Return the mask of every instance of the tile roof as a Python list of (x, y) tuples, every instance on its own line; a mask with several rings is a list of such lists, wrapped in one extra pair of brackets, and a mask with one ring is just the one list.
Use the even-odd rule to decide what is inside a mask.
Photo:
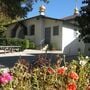
[(76, 18), (76, 16), (79, 16), (77, 14), (69, 16), (68, 16), (61, 19), (67, 21), (68, 20), (72, 20)]

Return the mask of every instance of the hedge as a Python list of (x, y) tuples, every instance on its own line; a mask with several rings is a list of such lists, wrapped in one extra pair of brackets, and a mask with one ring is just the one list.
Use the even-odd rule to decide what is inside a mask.
[(0, 45), (5, 46), (21, 46), (21, 50), (26, 49), (35, 49), (36, 47), (35, 43), (28, 39), (23, 39), (9, 38), (0, 38)]

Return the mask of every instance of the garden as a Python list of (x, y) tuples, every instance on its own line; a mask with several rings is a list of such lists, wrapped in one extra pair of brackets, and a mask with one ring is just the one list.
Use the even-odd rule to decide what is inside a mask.
[[(77, 60), (73, 60), (69, 62), (65, 62), (62, 59), (58, 54), (56, 58), (56, 63), (52, 64), (50, 59), (45, 56), (47, 55), (39, 55), (38, 57), (37, 55), (37, 60), (34, 60), (31, 64), (26, 60), (22, 59), (18, 60), (18, 62), (14, 64), (15, 65), (11, 68), (8, 68), (2, 65), (0, 65), (0, 90), (90, 90), (90, 58), (88, 56), (84, 57), (82, 55), (78, 57), (78, 59)], [(64, 64), (62, 66), (62, 62), (64, 62)]]

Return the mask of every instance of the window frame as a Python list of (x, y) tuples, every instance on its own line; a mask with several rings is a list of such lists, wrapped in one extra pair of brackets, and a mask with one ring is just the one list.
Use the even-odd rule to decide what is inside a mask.
[(58, 26), (53, 26), (53, 36), (58, 36), (59, 34), (59, 26), (57, 25)]
[(30, 26), (30, 36), (34, 36), (35, 34), (35, 25), (33, 24), (31, 25)]

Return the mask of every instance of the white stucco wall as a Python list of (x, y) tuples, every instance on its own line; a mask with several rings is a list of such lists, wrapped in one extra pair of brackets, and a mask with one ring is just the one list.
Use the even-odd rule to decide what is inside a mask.
[(29, 31), (30, 29), (30, 25), (35, 25), (35, 35), (31, 36), (30, 35), (29, 33), (28, 35), (27, 37), (31, 39), (33, 41), (38, 45), (39, 45), (41, 40), (42, 40), (43, 36), (42, 37), (43, 33), (42, 30), (43, 26), (43, 23), (41, 19), (34, 18), (32, 19), (26, 21), (26, 22), (28, 30), (28, 32), (31, 32)]
[[(27, 21), (26, 20), (26, 24), (28, 28), (28, 32), (30, 28), (29, 27), (29, 26), (34, 24), (35, 26), (35, 35), (33, 36), (28, 35), (30, 36), (26, 36), (31, 39), (33, 41), (38, 45), (40, 44), (41, 40), (44, 40), (45, 38), (45, 29), (46, 27), (50, 27), (51, 29), (51, 43), (54, 48), (61, 50), (62, 48), (62, 22), (60, 21), (48, 19), (38, 18), (40, 19), (34, 18), (35, 19), (31, 19)], [(53, 36), (53, 26), (59, 26), (59, 35), (55, 36)]]
[[(57, 20), (45, 19), (45, 26), (43, 27), (51, 27), (51, 43), (53, 47), (54, 48), (60, 50), (62, 49), (62, 21)], [(59, 35), (54, 36), (53, 33), (53, 27), (55, 26), (59, 26)]]
[(78, 36), (78, 32), (75, 36), (76, 31), (74, 31), (75, 26), (74, 28), (74, 26), (70, 26), (64, 25), (62, 32), (62, 48), (63, 52), (67, 55), (77, 55), (79, 51), (79, 48), (81, 52), (84, 53), (84, 43), (83, 42), (79, 42)]

